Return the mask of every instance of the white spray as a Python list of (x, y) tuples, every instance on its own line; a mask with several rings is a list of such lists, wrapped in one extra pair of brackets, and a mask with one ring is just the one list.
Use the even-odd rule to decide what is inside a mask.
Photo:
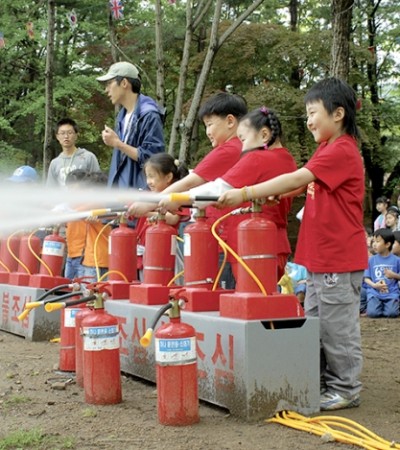
[(155, 207), (161, 199), (168, 195), (133, 189), (119, 190), (102, 187), (94, 188), (67, 189), (63, 188), (50, 188), (38, 185), (16, 184), (6, 183), (0, 185), (0, 234), (2, 235), (20, 230), (31, 230), (40, 227), (56, 225), (88, 217), (88, 211), (95, 209), (106, 208), (122, 209), (135, 202), (145, 202), (154, 203)]

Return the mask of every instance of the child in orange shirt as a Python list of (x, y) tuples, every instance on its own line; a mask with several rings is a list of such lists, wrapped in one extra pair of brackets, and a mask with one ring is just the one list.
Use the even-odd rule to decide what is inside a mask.
[[(83, 276), (83, 268), (82, 263), (86, 240), (86, 231), (87, 225), (84, 220), (77, 220), (66, 224), (67, 255), (64, 272), (65, 277), (72, 280)], [(77, 169), (71, 172), (67, 175), (66, 182), (68, 189), (75, 189), (81, 186), (89, 174), (86, 170)]]
[[(86, 237), (84, 255), (82, 264), (83, 270), (83, 275), (87, 281), (91, 280), (96, 281), (108, 271), (108, 238), (111, 231), (111, 226), (105, 226), (102, 222), (97, 219), (87, 219), (86, 224)], [(105, 186), (107, 183), (107, 175), (102, 172), (94, 172), (88, 174), (85, 181), (90, 186)]]

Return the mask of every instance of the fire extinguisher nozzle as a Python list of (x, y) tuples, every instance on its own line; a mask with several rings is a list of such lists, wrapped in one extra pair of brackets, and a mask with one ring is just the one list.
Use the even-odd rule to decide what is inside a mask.
[(185, 193), (172, 193), (168, 195), (171, 202), (178, 202), (182, 203), (187, 202), (190, 204), (192, 201), (192, 200), (189, 194)]
[(148, 347), (150, 344), (152, 337), (153, 333), (153, 329), (152, 328), (148, 328), (144, 335), (141, 337), (140, 342), (141, 346), (144, 347)]
[(65, 308), (66, 304), (65, 303), (57, 302), (59, 303), (53, 302), (55, 303), (46, 303), (45, 308), (46, 312), (50, 313), (60, 309)]
[(23, 321), (29, 314), (30, 313), (30, 309), (25, 309), (18, 317), (19, 322), (20, 321)]
[(30, 310), (38, 307), (43, 305), (43, 302), (41, 301), (37, 301), (35, 302), (29, 302), (25, 304), (25, 309)]

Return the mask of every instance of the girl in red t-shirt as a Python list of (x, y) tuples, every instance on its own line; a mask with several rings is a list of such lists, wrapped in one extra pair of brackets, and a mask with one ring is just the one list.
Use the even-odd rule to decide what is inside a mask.
[[(144, 167), (147, 184), (150, 190), (154, 192), (161, 192), (171, 184), (187, 175), (188, 171), (185, 165), (176, 160), (170, 155), (166, 153), (157, 153), (148, 159)], [(146, 230), (151, 224), (150, 218), (154, 217), (156, 212), (148, 212), (146, 216), (138, 218), (136, 229), (138, 234), (137, 253), (137, 267), (140, 272), (143, 268), (143, 255), (145, 251), (145, 242)], [(167, 224), (178, 227), (180, 222), (190, 219), (190, 212), (188, 208), (184, 208), (176, 213), (167, 213), (165, 218)]]
[[(233, 188), (240, 188), (271, 179), (282, 174), (295, 171), (297, 167), (294, 158), (282, 143), (282, 130), (280, 122), (275, 112), (265, 107), (261, 107), (250, 112), (241, 119), (238, 126), (237, 134), (242, 143), (242, 152), (239, 161), (220, 178), (190, 190), (191, 195), (219, 195)], [(290, 198), (284, 198), (279, 204), (272, 206), (263, 206), (262, 216), (276, 224), (278, 231), (278, 280), (284, 273), (287, 258), (291, 251), (287, 235), (287, 218), (292, 202)], [(228, 245), (237, 251), (237, 227), (240, 221), (247, 220), (247, 216), (237, 215), (228, 218), (221, 224), (225, 231)], [(235, 274), (235, 261), (231, 260), (233, 270)], [(240, 206), (246, 206), (250, 204), (246, 202)], [(234, 287), (234, 283), (230, 282), (230, 287)]]

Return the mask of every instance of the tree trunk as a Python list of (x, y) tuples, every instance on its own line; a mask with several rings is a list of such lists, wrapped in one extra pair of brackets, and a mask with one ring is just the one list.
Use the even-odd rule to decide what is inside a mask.
[[(296, 119), (296, 126), (298, 130), (298, 138), (300, 146), (300, 154), (301, 164), (304, 165), (308, 160), (308, 149), (306, 145), (306, 129), (304, 120), (301, 116)], [(296, 33), (298, 25), (298, 10), (299, 0), (290, 0), (289, 8), (290, 18), (290, 24), (291, 32)], [(302, 78), (302, 68), (297, 65), (292, 67), (290, 82), (291, 86), (297, 90), (300, 90), (300, 86)]]
[(183, 123), (181, 128), (182, 136), (179, 154), (179, 160), (184, 161), (187, 159), (187, 154), (190, 146), (192, 131), (195, 123), (207, 80), (213, 61), (219, 49), (223, 44), (242, 23), (246, 20), (248, 16), (262, 4), (264, 0), (255, 0), (231, 25), (223, 34), (219, 39), (218, 36), (218, 30), (220, 19), (223, 0), (217, 0), (215, 4), (213, 20), (208, 48), (194, 93), (193, 93), (191, 105), (186, 119)]
[(382, 141), (380, 115), (380, 107), (378, 89), (378, 68), (375, 50), (375, 43), (377, 28), (375, 21), (375, 16), (380, 2), (374, 3), (374, 0), (369, 0), (368, 19), (368, 43), (372, 56), (371, 60), (367, 65), (368, 86), (370, 93), (370, 99), (374, 109), (372, 112), (372, 127), (375, 132), (375, 138), (370, 139), (370, 145), (364, 144), (362, 148), (366, 171), (371, 182), (371, 192), (373, 209), (372, 220), (374, 220), (378, 214), (374, 207), (377, 198), (383, 194), (384, 190), (384, 170), (381, 166), (380, 155), (382, 147)]
[(162, 13), (161, 0), (156, 0), (155, 3), (156, 18), (155, 27), (155, 35), (156, 57), (157, 68), (156, 89), (156, 99), (160, 106), (165, 107), (165, 84), (164, 61), (163, 43), (162, 22)]
[(187, 75), (190, 56), (190, 46), (192, 41), (193, 33), (192, 6), (192, 1), (188, 0), (186, 6), (186, 29), (184, 45), (180, 69), (180, 73), (176, 97), (174, 115), (172, 123), (172, 127), (170, 136), (168, 152), (170, 155), (174, 156), (176, 142), (179, 134), (179, 130), (182, 119), (182, 112)]
[(202, 95), (204, 91), (207, 78), (218, 47), (218, 28), (221, 14), (222, 0), (217, 0), (215, 6), (209, 44), (205, 59), (204, 60), (202, 68), (192, 99), (191, 106), (189, 110), (188, 115), (182, 127), (182, 136), (179, 154), (179, 161), (185, 161), (186, 159), (188, 150), (190, 147), (190, 142), (192, 133), (193, 125), (196, 119)]
[(55, 23), (55, 0), (48, 0), (48, 23), (47, 46), (46, 66), (45, 73), (45, 131), (43, 153), (43, 178), (45, 179), (50, 161), (49, 155), (51, 151), (51, 147), (53, 136), (54, 105), (53, 104), (53, 84), (54, 62), (54, 45)]
[(354, 0), (332, 0), (332, 22), (333, 38), (331, 50), (331, 63), (330, 72), (331, 76), (337, 77), (346, 80), (348, 79), (349, 69), (349, 46), (351, 29), (352, 13), (352, 9), (354, 4)]

